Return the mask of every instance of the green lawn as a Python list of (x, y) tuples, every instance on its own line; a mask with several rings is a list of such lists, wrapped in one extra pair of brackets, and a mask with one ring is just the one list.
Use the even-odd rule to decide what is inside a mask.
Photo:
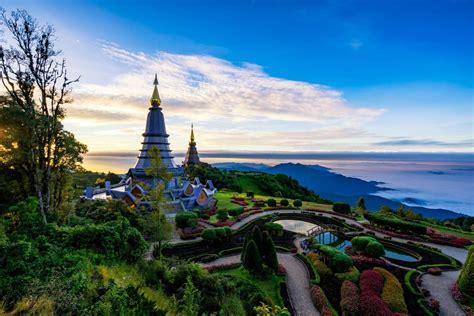
[[(229, 201), (234, 196), (244, 197), (249, 204), (248, 207), (254, 206), (250, 199), (247, 198), (245, 193), (241, 193), (225, 191), (223, 192), (219, 191), (215, 194), (215, 198), (219, 201), (217, 205), (220, 208), (234, 208), (240, 206), (236, 204)], [(313, 203), (315, 202), (309, 202), (303, 201), (303, 205), (302, 208), (316, 208), (328, 211), (332, 211), (332, 205)], [(265, 200), (265, 201), (271, 198), (275, 199), (278, 203), (282, 198), (278, 198), (270, 196), (256, 194), (255, 197), (256, 199)], [(287, 199), (292, 206), (293, 199)]]
[(253, 178), (244, 174), (239, 176), (236, 180), (237, 183), (242, 187), (244, 191), (248, 191), (253, 192), (256, 194), (265, 194), (255, 182)]
[(285, 277), (281, 276), (273, 275), (267, 279), (259, 279), (252, 275), (246, 270), (242, 267), (235, 268), (226, 270), (219, 270), (215, 272), (224, 275), (230, 275), (236, 277), (245, 279), (255, 284), (265, 295), (271, 299), (274, 304), (281, 306), (285, 305), (284, 304), (281, 297), (279, 293), (279, 284), (281, 281), (285, 281)]
[(434, 229), (443, 233), (454, 235), (460, 237), (461, 237), (474, 241), (474, 233), (470, 232), (466, 232), (461, 230), (441, 226), (428, 223), (420, 222), (423, 224)]

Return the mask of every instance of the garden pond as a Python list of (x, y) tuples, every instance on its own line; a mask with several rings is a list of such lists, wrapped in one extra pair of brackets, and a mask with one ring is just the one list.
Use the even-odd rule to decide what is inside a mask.
[[(345, 248), (351, 245), (351, 241), (340, 237), (337, 235), (330, 232), (325, 232), (315, 236), (315, 239), (321, 244), (333, 246), (339, 250), (344, 251)], [(274, 222), (282, 225), (285, 230), (287, 230), (298, 233), (308, 236), (307, 232), (312, 229), (319, 225), (300, 220), (279, 220)], [(401, 261), (410, 262), (414, 262), (418, 261), (418, 258), (406, 252), (401, 251), (401, 250), (385, 246), (385, 257), (389, 259), (396, 259)]]

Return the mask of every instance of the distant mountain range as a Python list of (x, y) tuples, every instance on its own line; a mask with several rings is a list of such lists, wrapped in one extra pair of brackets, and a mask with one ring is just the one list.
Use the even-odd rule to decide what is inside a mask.
[[(403, 203), (374, 195), (378, 192), (392, 189), (384, 187), (382, 182), (371, 181), (367, 181), (357, 178), (349, 177), (330, 171), (330, 169), (319, 165), (307, 165), (291, 163), (285, 163), (274, 166), (269, 166), (264, 164), (246, 163), (234, 163), (217, 163), (212, 166), (226, 170), (234, 170), (250, 172), (263, 172), (273, 174), (284, 174), (297, 180), (304, 186), (326, 199), (348, 203), (354, 206), (360, 197), (364, 197), (367, 208), (372, 211), (378, 210), (383, 206), (388, 206), (393, 209), (398, 209)], [(445, 219), (458, 217), (464, 215), (456, 212), (444, 209), (434, 209), (418, 206), (407, 206), (417, 213), (421, 213), (425, 217), (430, 218)]]

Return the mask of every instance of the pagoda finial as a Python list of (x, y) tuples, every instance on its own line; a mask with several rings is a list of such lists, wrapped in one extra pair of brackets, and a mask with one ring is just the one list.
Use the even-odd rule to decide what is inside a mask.
[(159, 83), (158, 84), (157, 74), (155, 74), (154, 84), (154, 88), (152, 96), (150, 100), (151, 105), (153, 106), (157, 106), (159, 107), (161, 103), (161, 100), (159, 95), (158, 88), (157, 87)]
[(190, 140), (190, 144), (193, 143), (195, 143), (195, 139), (193, 129), (193, 124), (191, 124), (191, 131)]

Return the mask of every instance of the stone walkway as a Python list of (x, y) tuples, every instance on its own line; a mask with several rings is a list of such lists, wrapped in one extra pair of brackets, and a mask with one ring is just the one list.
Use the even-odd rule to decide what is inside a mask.
[[(303, 263), (290, 254), (278, 253), (278, 257), (279, 263), (283, 265), (287, 271), (288, 280), (287, 285), (294, 309), (297, 311), (296, 315), (307, 316), (319, 316), (320, 314), (314, 306), (312, 301), (310, 292), (309, 275)], [(231, 264), (240, 262), (240, 254), (221, 258), (220, 258), (210, 263), (203, 263), (202, 266), (207, 267), (225, 264)]]
[(440, 303), (440, 316), (459, 316), (467, 314), (463, 311), (452, 297), (451, 292), (451, 288), (457, 280), (459, 274), (459, 270), (457, 271), (448, 271), (442, 272), (441, 276), (436, 276), (428, 274), (424, 274), (422, 277), (422, 287), (428, 289), (430, 292), (431, 297), (439, 301)]

